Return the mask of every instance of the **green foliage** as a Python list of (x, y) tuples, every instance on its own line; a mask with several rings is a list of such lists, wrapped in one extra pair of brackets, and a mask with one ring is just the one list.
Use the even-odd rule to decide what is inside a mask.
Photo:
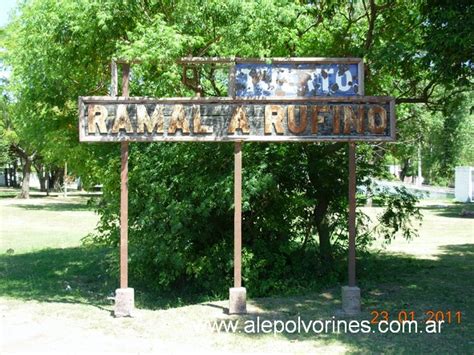
[(11, 161), (11, 158), (9, 150), (11, 140), (12, 141), (16, 139), (13, 133), (10, 128), (9, 115), (8, 99), (3, 94), (0, 98), (0, 167)]
[(417, 228), (413, 224), (414, 221), (418, 220), (421, 226), (422, 215), (416, 205), (419, 200), (419, 196), (409, 192), (403, 187), (395, 187), (393, 192), (383, 191), (377, 195), (381, 201), (379, 202), (387, 208), (377, 218), (379, 223), (375, 226), (375, 231), (389, 244), (392, 240), (394, 235), (400, 231), (405, 239), (410, 240), (417, 236)]
[[(232, 282), (233, 236), (233, 145), (193, 143), (181, 144), (158, 143), (132, 145), (129, 167), (129, 238), (130, 268), (134, 280), (140, 280), (153, 290), (179, 289), (191, 292), (212, 292), (223, 296)], [(347, 247), (347, 158), (345, 145), (244, 144), (243, 207), (243, 281), (255, 295), (294, 291), (339, 276), (339, 272), (330, 275), (320, 256), (316, 212), (320, 200), (329, 200), (328, 227), (336, 260), (345, 260)], [(119, 159), (109, 166), (109, 179), (105, 179), (104, 197), (98, 208), (101, 216), (100, 233), (91, 237), (94, 243), (117, 247), (119, 242), (118, 214), (119, 210), (118, 179)], [(400, 231), (406, 236), (410, 234), (409, 216), (419, 213), (415, 205), (417, 199), (404, 192), (384, 199), (387, 203), (386, 217), (379, 221), (388, 240)], [(359, 227), (358, 247), (365, 248), (376, 238), (366, 215), (358, 213)], [(361, 184), (367, 184), (366, 174), (375, 168), (365, 157), (370, 157), (370, 146), (362, 146), (359, 176)], [(307, 177), (311, 165), (317, 166), (315, 184)], [(328, 181), (324, 178), (331, 170), (335, 180)], [(337, 154), (330, 154), (328, 148), (337, 149)], [(345, 272), (336, 265), (334, 271)], [(112, 267), (119, 268), (114, 260)]]
[(456, 166), (474, 164), (474, 149), (472, 138), (474, 131), (474, 117), (471, 111), (472, 101), (472, 93), (456, 95), (442, 105), (439, 112), (430, 112), (427, 108), (413, 105), (407, 105), (398, 111), (400, 138), (397, 143), (391, 146), (391, 155), (386, 158), (394, 157), (399, 164), (406, 170), (407, 175), (417, 175), (418, 151), (420, 149), (422, 160), (422, 171), (427, 183), (431, 184), (450, 185), (454, 184), (454, 171)]
[(427, 0), (422, 7), (422, 13), (426, 18), (422, 25), (424, 29), (424, 36), (426, 51), (425, 63), (431, 66), (433, 74), (441, 77), (447, 85), (457, 88), (464, 86), (468, 87), (472, 86), (474, 36), (473, 37), (474, 25), (474, 20), (473, 16), (474, 8), (472, 1), (466, 0), (449, 1), (443, 0)]
[[(139, 96), (192, 96), (196, 92), (181, 83), (182, 69), (175, 62), (181, 56), (237, 56), (246, 57), (295, 56), (361, 56), (366, 64), (366, 94), (398, 96), (400, 103), (437, 103), (426, 107), (399, 105), (398, 114), (407, 121), (398, 131), (403, 144), (392, 151), (392, 157), (411, 157), (423, 135), (424, 148), (428, 147), (425, 122), (433, 122), (428, 128), (435, 132), (441, 127), (452, 132), (445, 140), (446, 164), (435, 171), (442, 173), (459, 149), (449, 150), (447, 145), (458, 139), (465, 124), (455, 112), (454, 90), (465, 90), (470, 73), (470, 62), (459, 71), (447, 72), (445, 66), (462, 63), (472, 48), (449, 34), (461, 31), (450, 19), (445, 27), (443, 10), (461, 11), (454, 5), (427, 6), (427, 1), (354, 2), (336, 1), (327, 2), (271, 0), (245, 1), (198, 1), (33, 0), (22, 3), (19, 14), (7, 28), (6, 59), (13, 69), (11, 89), (16, 100), (15, 115), (24, 138), (52, 162), (61, 163), (67, 159), (70, 167), (88, 184), (104, 183), (104, 197), (98, 206), (102, 218), (94, 242), (116, 246), (118, 242), (119, 150), (115, 145), (78, 144), (77, 119), (77, 96), (108, 94), (111, 58), (142, 59), (132, 70), (131, 94)], [(230, 284), (232, 264), (232, 146), (223, 144), (132, 144), (130, 160), (130, 261), (133, 277), (146, 281), (153, 289), (178, 287), (223, 292)], [(321, 281), (315, 277), (338, 271), (337, 261), (347, 246), (347, 150), (345, 144), (246, 144), (244, 152), (244, 197), (243, 206), (244, 282), (258, 295)], [(409, 216), (418, 216), (414, 198), (402, 191), (386, 198), (387, 210), (380, 218), (382, 236), (390, 240), (398, 232), (411, 238)], [(386, 147), (360, 143), (358, 151), (358, 186), (370, 186), (370, 177), (384, 176)], [(203, 96), (226, 94), (226, 79), (222, 68), (208, 66), (196, 69)], [(374, 237), (366, 217), (359, 213), (360, 247), (367, 246)], [(462, 15), (472, 19), (472, 7), (466, 6)], [(442, 112), (442, 107), (451, 107), (442, 114), (433, 116), (432, 111)], [(459, 55), (451, 56), (452, 47), (460, 50)], [(450, 43), (431, 43), (434, 38)], [(468, 26), (463, 35), (472, 31)]]

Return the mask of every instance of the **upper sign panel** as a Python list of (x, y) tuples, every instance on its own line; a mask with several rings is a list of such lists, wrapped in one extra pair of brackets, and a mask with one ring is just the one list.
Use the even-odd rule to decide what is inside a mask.
[(362, 61), (358, 59), (351, 61), (345, 60), (339, 63), (335, 59), (331, 61), (315, 62), (279, 62), (270, 64), (262, 63), (237, 63), (235, 67), (235, 97), (262, 97), (279, 98), (333, 96), (339, 96), (343, 97), (363, 95), (363, 72)]

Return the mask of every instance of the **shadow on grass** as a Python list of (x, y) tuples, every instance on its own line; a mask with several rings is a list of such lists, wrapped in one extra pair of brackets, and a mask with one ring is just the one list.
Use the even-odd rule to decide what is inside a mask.
[(38, 205), (30, 204), (16, 204), (15, 207), (21, 208), (27, 210), (32, 210), (55, 211), (92, 211), (94, 208), (86, 203), (49, 203), (45, 204)]
[[(55, 191), (50, 191), (49, 195), (45, 192), (40, 191), (38, 188), (30, 188), (29, 198), (32, 199), (49, 198), (62, 197), (64, 196), (63, 192)], [(103, 195), (100, 191), (68, 190), (68, 198), (89, 198)], [(22, 190), (18, 188), (0, 187), (0, 199), (4, 199), (15, 198), (19, 196)]]
[[(0, 187), (0, 198), (15, 198), (20, 195), (21, 191), (21, 188), (4, 187)], [(39, 189), (31, 187), (30, 190), (30, 198), (36, 198), (43, 197)]]
[(421, 210), (429, 211), (436, 215), (446, 217), (465, 218), (469, 218), (461, 216), (461, 213), (464, 211), (474, 212), (474, 203), (463, 203), (457, 202), (457, 203), (446, 205), (435, 205), (421, 206)]
[[(0, 191), (0, 199), (7, 199), (16, 198), (19, 196), (19, 192), (6, 192)], [(31, 193), (30, 194), (30, 199), (35, 199), (44, 198), (47, 196)]]
[(2, 281), (0, 285), (0, 295), (27, 300), (34, 300), (46, 302), (86, 303), (97, 305), (111, 303), (106, 300), (115, 289), (115, 285), (107, 274), (105, 263), (106, 249), (75, 247), (60, 249), (45, 249), (40, 251), (15, 255), (0, 254), (0, 273)]
[[(95, 306), (112, 305), (115, 291), (119, 286), (118, 276), (111, 276), (107, 268), (110, 262), (106, 260), (110, 255), (110, 249), (104, 248), (73, 247), (69, 248), (44, 249), (39, 251), (15, 255), (0, 254), (0, 295), (25, 300), (34, 300), (42, 302), (54, 302), (91, 304)], [(134, 284), (135, 290), (135, 299), (137, 307), (147, 309), (159, 309), (182, 306), (211, 300), (213, 298), (200, 294), (188, 294), (178, 291), (157, 294), (147, 290), (146, 285)]]
[[(340, 286), (329, 288), (322, 292), (293, 297), (273, 297), (252, 299), (249, 314), (240, 318), (241, 332), (234, 335), (245, 337), (274, 337), (273, 333), (246, 334), (244, 330), (245, 321), (251, 320), (255, 323), (258, 316), (262, 320), (297, 321), (298, 317), (303, 321), (326, 320), (339, 319), (368, 321), (373, 318), (372, 311), (388, 311), (391, 320), (396, 320), (400, 311), (415, 312), (415, 319), (420, 321), (419, 329), (423, 330), (426, 311), (462, 312), (461, 324), (446, 324), (440, 334), (383, 334), (377, 331), (368, 334), (320, 333), (300, 333), (284, 332), (278, 335), (292, 342), (316, 342), (320, 345), (342, 345), (352, 352), (371, 353), (428, 353), (434, 349), (438, 352), (471, 353), (473, 348), (472, 337), (474, 326), (472, 319), (474, 308), (474, 244), (448, 245), (441, 248), (442, 253), (435, 259), (416, 259), (404, 254), (379, 254), (361, 257), (358, 261), (358, 282), (362, 292), (363, 313), (356, 317), (343, 317), (339, 312), (341, 305)], [(48, 249), (36, 252), (16, 255), (0, 255), (0, 295), (26, 300), (34, 300), (45, 302), (85, 303), (100, 307), (113, 304), (106, 298), (113, 294), (118, 283), (116, 279), (107, 276), (105, 259), (108, 249), (78, 247), (62, 249)], [(202, 301), (189, 295), (177, 300), (178, 294), (158, 296), (142, 291), (142, 287), (136, 286), (137, 303), (139, 307), (154, 309)], [(216, 307), (212, 303), (204, 307)]]
[[(357, 334), (325, 332), (291, 332), (285, 331), (277, 336), (286, 338), (293, 342), (310, 341), (317, 341), (319, 345), (341, 345), (353, 352), (368, 353), (428, 353), (435, 349), (439, 352), (472, 353), (473, 347), (472, 336), (474, 329), (472, 318), (474, 305), (474, 243), (463, 245), (447, 245), (442, 248), (442, 253), (437, 260), (417, 259), (401, 254), (383, 254), (368, 256), (358, 260), (358, 281), (362, 294), (363, 311), (358, 317), (346, 317), (341, 312), (341, 300), (340, 287), (328, 289), (324, 292), (295, 297), (279, 298), (263, 298), (252, 300), (249, 314), (240, 318), (238, 336), (259, 338), (267, 336), (274, 337), (273, 333), (245, 333), (245, 325), (252, 329), (251, 324), (261, 323), (265, 320), (298, 322), (298, 318), (307, 323), (317, 320), (347, 320), (370, 321), (374, 316), (373, 311), (388, 311), (390, 321), (397, 320), (401, 311), (414, 312), (419, 329), (423, 331), (430, 310), (454, 313), (461, 310), (462, 318), (461, 324), (446, 324), (439, 334), (420, 333), (416, 334), (383, 334), (374, 326), (369, 334)], [(322, 328), (316, 326), (317, 331)]]
[(14, 198), (18, 195), (16, 193), (12, 192), (0, 192), (0, 199), (3, 199)]

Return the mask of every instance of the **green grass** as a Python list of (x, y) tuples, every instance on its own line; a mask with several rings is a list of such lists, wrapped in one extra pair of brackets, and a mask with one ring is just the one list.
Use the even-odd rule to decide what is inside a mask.
[[(413, 226), (419, 230), (420, 237), (407, 241), (399, 237), (395, 238), (390, 245), (384, 246), (382, 241), (377, 241), (374, 247), (379, 248), (386, 247), (388, 252), (403, 253), (418, 257), (429, 259), (435, 258), (440, 251), (440, 247), (444, 245), (455, 245), (469, 243), (474, 243), (474, 219), (459, 216), (462, 210), (467, 210), (474, 211), (474, 204), (453, 203), (445, 200), (436, 201), (424, 200), (421, 206), (421, 210), (423, 214), (423, 222), (421, 228), (416, 224)], [(373, 217), (382, 210), (379, 208), (363, 208), (366, 213)]]
[(55, 197), (37, 198), (28, 200), (14, 199), (0, 199), (0, 253), (4, 253), (9, 249), (16, 253), (30, 252), (47, 248), (55, 248), (76, 247), (80, 245), (81, 238), (93, 231), (98, 220), (97, 216), (87, 204), (87, 199), (79, 197), (63, 198)]
[(35, 300), (43, 302), (63, 302), (105, 304), (106, 299), (115, 288), (115, 282), (111, 282), (104, 264), (104, 258), (107, 250), (95, 248), (91, 249), (80, 247), (64, 248), (46, 249), (34, 252), (15, 255), (0, 254), (0, 272), (5, 279), (0, 285), (0, 295), (25, 300)]
[(434, 203), (427, 205), (423, 206), (422, 209), (432, 212), (435, 216), (452, 217), (460, 217), (463, 211), (474, 212), (474, 203), (469, 203), (469, 204), (457, 202), (453, 203), (448, 203), (442, 201), (438, 204)]
[[(371, 311), (388, 311), (391, 319), (396, 319), (399, 311), (414, 311), (418, 320), (425, 320), (427, 310), (462, 312), (462, 323), (445, 325), (441, 334), (287, 334), (216, 334), (197, 331), (192, 325), (199, 321), (230, 319), (225, 313), (227, 301), (210, 302), (163, 310), (171, 305), (192, 303), (192, 299), (179, 300), (177, 295), (157, 295), (144, 292), (142, 286), (136, 289), (137, 305), (142, 308), (135, 319), (118, 320), (108, 317), (113, 307), (107, 298), (117, 287), (117, 277), (110, 274), (105, 261), (107, 250), (80, 246), (80, 239), (93, 230), (97, 217), (88, 207), (84, 198), (65, 199), (50, 198), (27, 201), (1, 199), (0, 302), (9, 309), (5, 318), (11, 328), (23, 332), (28, 326), (17, 326), (8, 318), (37, 319), (44, 323), (54, 314), (70, 332), (78, 332), (76, 338), (85, 337), (78, 328), (94, 330), (87, 337), (96, 339), (99, 345), (122, 351), (120, 340), (140, 336), (133, 344), (135, 349), (145, 352), (158, 340), (174, 348), (191, 350), (197, 347), (241, 352), (250, 349), (257, 352), (274, 351), (301, 353), (342, 353), (348, 351), (356, 353), (473, 353), (474, 273), (474, 219), (462, 218), (458, 214), (464, 209), (473, 209), (473, 205), (434, 202), (423, 206), (424, 221), (419, 238), (411, 242), (397, 240), (384, 251), (376, 251), (369, 255), (359, 255), (357, 262), (358, 281), (363, 297), (363, 313), (354, 319), (368, 320), (372, 318)], [(300, 317), (305, 320), (330, 319), (340, 308), (340, 286), (335, 286), (316, 293), (311, 293), (293, 297), (279, 297), (252, 299), (249, 303), (249, 314), (239, 319), (267, 319), (294, 320)], [(378, 212), (378, 208), (366, 209), (372, 215)], [(41, 336), (50, 339), (51, 335), (48, 331)], [(114, 333), (113, 341), (103, 340)], [(5, 252), (10, 248), (14, 250), (13, 254)], [(61, 335), (61, 326), (55, 330)], [(47, 343), (42, 349), (49, 349)]]
[[(50, 191), (48, 197), (46, 192), (42, 192), (37, 188), (30, 188), (30, 198), (34, 199), (39, 198), (43, 198), (54, 197), (63, 198), (63, 192), (59, 191)], [(5, 199), (12, 198), (16, 198), (20, 194), (21, 190), (20, 188), (4, 187), (0, 187), (0, 199), (7, 198)], [(85, 197), (85, 198), (102, 195), (100, 191), (86, 191), (80, 190), (80, 191), (73, 189), (68, 189), (68, 197)]]
[(13, 198), (17, 196), (19, 194), (15, 191), (0, 191), (0, 198)]
[[(14, 198), (20, 194), (21, 190), (20, 188), (6, 187), (0, 187), (0, 198)], [(30, 188), (30, 197), (37, 197), (42, 195), (45, 193), (41, 193), (39, 189), (35, 188)]]

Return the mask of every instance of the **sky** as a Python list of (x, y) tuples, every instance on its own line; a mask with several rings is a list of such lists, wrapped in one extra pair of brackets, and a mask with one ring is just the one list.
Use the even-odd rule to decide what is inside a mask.
[(16, 6), (17, 0), (0, 0), (0, 27), (4, 27), (8, 22), (10, 13), (11, 13), (12, 9)]

